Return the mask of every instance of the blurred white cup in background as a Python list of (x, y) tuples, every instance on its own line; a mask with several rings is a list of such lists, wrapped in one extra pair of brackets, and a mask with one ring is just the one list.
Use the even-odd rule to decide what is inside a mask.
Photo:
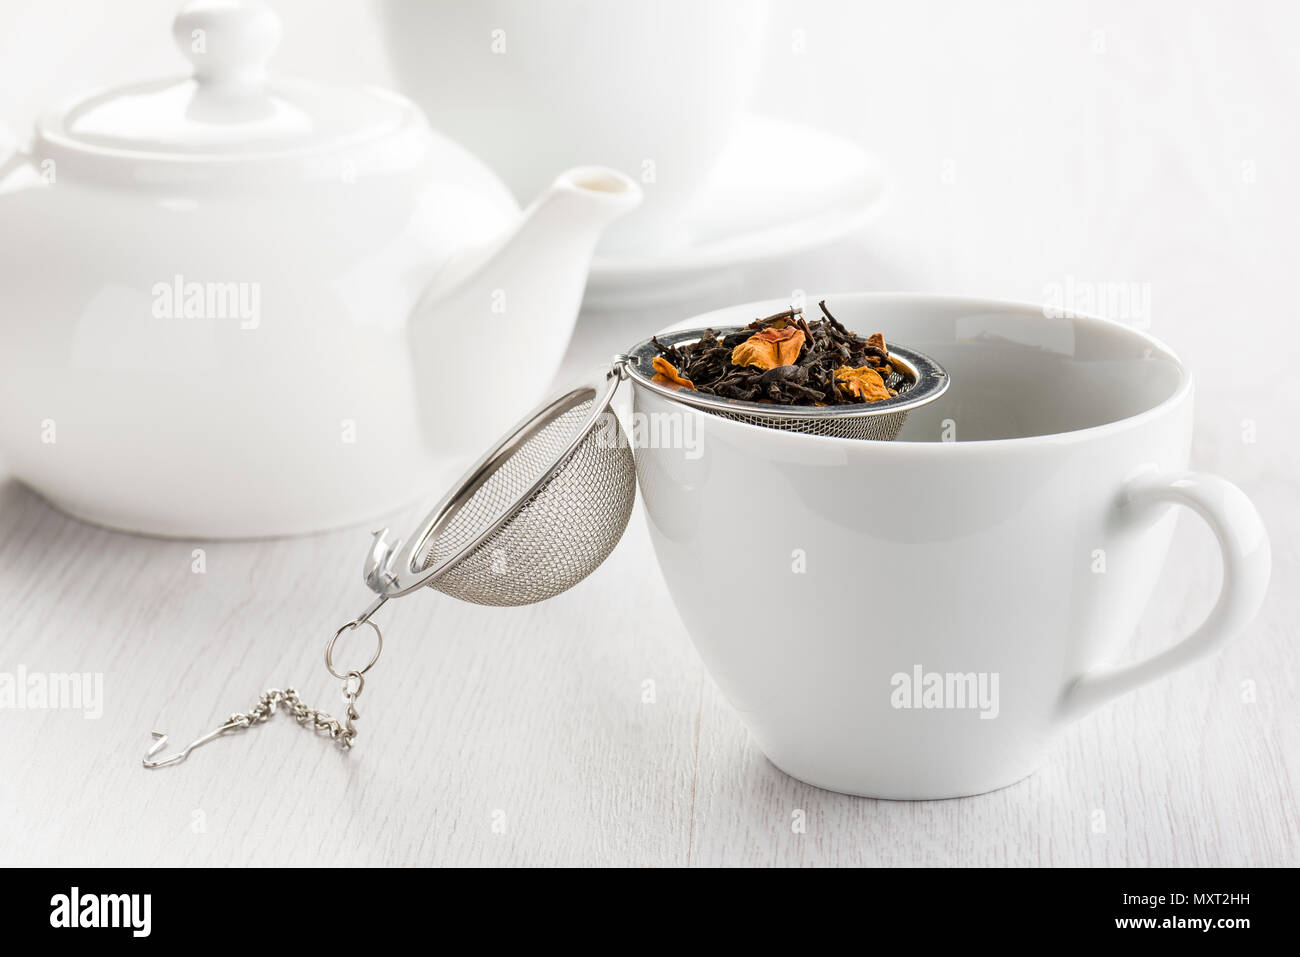
[(576, 164), (602, 164), (623, 170), (640, 182), (647, 197), (643, 209), (608, 232), (600, 249), (625, 254), (685, 244), (682, 217), (735, 132), (757, 78), (770, 8), (768, 0), (554, 0), (542, 4), (528, 0), (425, 0), (387, 0), (383, 5), (386, 41), (400, 86), (426, 110), (433, 125), (487, 161), (521, 199), (535, 195), (560, 170)]

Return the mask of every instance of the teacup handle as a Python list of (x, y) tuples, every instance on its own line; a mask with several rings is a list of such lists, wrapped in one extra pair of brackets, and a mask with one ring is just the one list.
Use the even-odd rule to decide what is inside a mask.
[(1222, 588), (1216, 603), (1202, 624), (1187, 637), (1151, 657), (1130, 665), (1100, 668), (1084, 674), (1066, 689), (1062, 704), (1066, 717), (1078, 717), (1103, 703), (1220, 649), (1246, 627), (1260, 609), (1270, 577), (1271, 551), (1268, 537), (1256, 507), (1238, 487), (1217, 476), (1192, 472), (1169, 474), (1144, 474), (1128, 482), (1118, 507), (1129, 514), (1165, 503), (1187, 506), (1200, 515), (1208, 524), (1219, 542), (1223, 560)]

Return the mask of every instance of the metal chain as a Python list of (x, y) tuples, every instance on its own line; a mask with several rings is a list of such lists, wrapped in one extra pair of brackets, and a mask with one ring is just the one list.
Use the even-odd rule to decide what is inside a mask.
[[(358, 671), (348, 673), (344, 688), (344, 698), (347, 704), (343, 722), (320, 710), (309, 708), (300, 698), (294, 688), (269, 689), (262, 694), (256, 705), (247, 712), (232, 714), (226, 723), (232, 730), (243, 729), (266, 721), (278, 710), (282, 708), (288, 712), (299, 725), (311, 724), (313, 731), (326, 734), (344, 750), (350, 749), (358, 733), (353, 723), (360, 717), (354, 704), (364, 686), (364, 679)], [(355, 690), (350, 687), (353, 678), (357, 683)]]
[[(301, 726), (310, 726), (313, 732), (326, 735), (345, 751), (351, 748), (358, 733), (354, 723), (360, 717), (355, 704), (365, 686), (364, 674), (378, 661), (383, 645), (383, 634), (369, 616), (387, 600), (383, 596), (361, 616), (340, 627), (326, 647), (325, 664), (330, 673), (343, 681), (343, 695), (346, 705), (342, 721), (323, 711), (308, 707), (293, 688), (267, 689), (249, 711), (232, 713), (223, 725), (197, 739), (182, 751), (164, 759), (154, 759), (157, 752), (166, 745), (167, 735), (153, 731), (154, 742), (142, 762), (145, 768), (154, 769), (180, 763), (196, 748), (223, 735), (246, 729), (266, 721), (278, 711), (284, 710)], [(345, 672), (336, 671), (333, 659), (334, 648), (340, 636), (366, 623), (375, 631), (376, 649), (369, 662), (363, 667)]]

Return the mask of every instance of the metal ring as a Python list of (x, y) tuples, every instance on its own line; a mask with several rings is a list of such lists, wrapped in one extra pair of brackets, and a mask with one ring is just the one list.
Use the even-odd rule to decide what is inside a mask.
[[(325, 663), (330, 674), (339, 679), (346, 681), (351, 674), (363, 675), (371, 669), (379, 658), (383, 648), (383, 637), (381, 629), (373, 620), (367, 618), (353, 620), (340, 627), (328, 643), (325, 650)], [(368, 664), (360, 669), (352, 669), (347, 672), (341, 673), (335, 670), (333, 659), (333, 652), (336, 642), (343, 633), (357, 628), (361, 624), (367, 624), (374, 630), (377, 640), (377, 647)]]
[(611, 374), (621, 382), (625, 380), (629, 376), (628, 366), (635, 361), (635, 356), (624, 353), (615, 356), (611, 362)]

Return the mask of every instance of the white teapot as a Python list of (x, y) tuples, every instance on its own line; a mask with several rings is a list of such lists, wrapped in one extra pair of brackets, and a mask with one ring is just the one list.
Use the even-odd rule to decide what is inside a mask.
[(192, 74), (91, 94), (38, 120), (31, 148), (0, 160), (0, 465), (78, 518), (126, 530), (178, 537), (244, 537), (300, 533), (359, 522), (431, 493), (448, 470), (545, 394), (572, 332), (592, 251), (603, 228), (641, 200), (633, 180), (604, 168), (571, 169), (523, 213), (493, 172), (457, 144), (431, 131), (415, 105), (384, 90), (337, 87), (265, 74), (280, 31), (275, 13), (260, 3), (207, 0), (186, 5), (174, 22), (174, 38), (193, 66)]

